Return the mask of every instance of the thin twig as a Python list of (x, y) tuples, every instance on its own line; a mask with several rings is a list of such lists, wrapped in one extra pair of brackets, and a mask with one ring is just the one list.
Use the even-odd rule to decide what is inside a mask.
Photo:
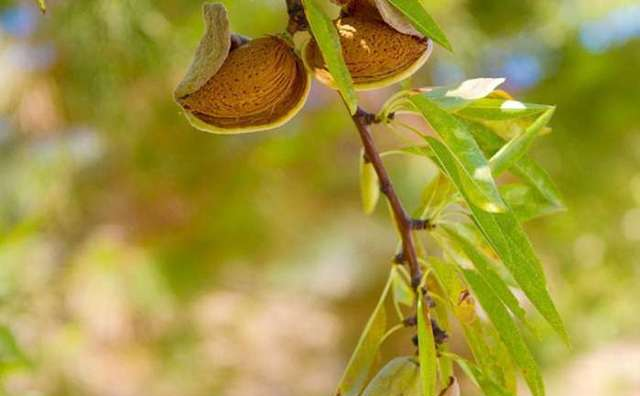
[(394, 215), (394, 219), (401, 236), (403, 248), (402, 256), (408, 263), (411, 272), (412, 286), (416, 289), (420, 283), (422, 277), (422, 273), (417, 256), (413, 236), (414, 223), (412, 219), (404, 208), (399, 198), (396, 193), (390, 178), (378, 151), (369, 128), (372, 121), (371, 114), (358, 107), (357, 112), (351, 117), (359, 133), (364, 148), (366, 160), (372, 164), (379, 179), (381, 192), (385, 195), (390, 204)]

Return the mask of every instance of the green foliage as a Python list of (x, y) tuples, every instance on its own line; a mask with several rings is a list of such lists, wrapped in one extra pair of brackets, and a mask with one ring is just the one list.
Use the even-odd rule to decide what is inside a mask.
[(472, 363), (458, 356), (453, 355), (452, 357), (464, 372), (473, 382), (477, 386), (481, 389), (486, 396), (513, 396), (513, 394), (495, 382), (485, 374), (476, 366)]
[(419, 387), (420, 381), (419, 365), (413, 357), (398, 357), (388, 362), (373, 379), (364, 391), (362, 396), (418, 396), (420, 391)]
[(440, 153), (451, 158), (461, 172), (461, 181), (464, 185), (465, 191), (476, 205), (489, 212), (500, 212), (505, 211), (506, 207), (499, 194), (496, 184), (492, 177), (487, 161), (466, 125), (444, 110), (432, 101), (421, 95), (410, 96), (409, 99), (416, 109), (421, 113), (443, 140), (446, 153)]
[(490, 163), (493, 172), (498, 174), (512, 167), (529, 149), (534, 140), (540, 132), (547, 124), (553, 115), (555, 107), (546, 111), (529, 126), (524, 132), (508, 142), (491, 158)]
[[(477, 246), (477, 242), (459, 225), (445, 225), (441, 227), (468, 259), (472, 262), (476, 269), (483, 279), (492, 289), (511, 313), (524, 322), (526, 322), (525, 312), (518, 301), (509, 288), (496, 271), (490, 258)], [(451, 249), (449, 245), (445, 245), (445, 249)], [(455, 258), (458, 255), (450, 255)], [(458, 264), (462, 267), (462, 262)]]
[(360, 157), (360, 182), (362, 206), (365, 214), (371, 214), (375, 209), (379, 200), (380, 194), (380, 184), (375, 170), (373, 166), (370, 162), (365, 161), (364, 152)]
[(437, 362), (434, 336), (429, 314), (423, 298), (418, 298), (417, 309), (418, 345), (419, 352), (420, 376), (422, 391), (422, 396), (434, 396), (438, 393), (436, 392), (437, 370)]
[[(533, 249), (520, 224), (511, 210), (503, 213), (491, 213), (484, 211), (473, 204), (471, 199), (467, 199), (467, 204), (472, 212), (475, 222), (487, 241), (492, 247), (528, 297), (540, 312), (566, 341), (567, 337), (562, 322), (546, 288), (546, 282), (540, 263), (534, 253)], [(455, 163), (442, 143), (433, 138), (427, 137), (430, 146), (436, 154), (443, 168), (465, 196), (463, 183)]]
[(466, 280), (472, 288), (480, 303), (494, 325), (502, 341), (507, 346), (512, 358), (520, 368), (527, 383), (531, 391), (534, 396), (542, 396), (545, 394), (543, 381), (537, 365), (520, 332), (502, 303), (491, 288), (475, 270), (464, 270), (463, 272)]
[[(260, 261), (288, 238), (300, 243), (299, 217), (310, 216), (304, 222), (316, 224), (319, 219), (299, 208), (302, 201), (315, 208), (328, 202), (350, 208), (351, 190), (344, 187), (356, 181), (356, 173), (336, 176), (335, 168), (355, 161), (343, 157), (339, 148), (352, 146), (351, 135), (344, 133), (346, 117), (323, 103), (292, 126), (288, 139), (243, 140), (214, 140), (182, 131), (161, 96), (169, 89), (158, 81), (169, 81), (184, 51), (182, 41), (193, 41), (197, 23), (185, 23), (178, 35), (175, 20), (196, 20), (190, 13), (170, 2), (115, 2), (103, 19), (104, 5), (89, 0), (85, 5), (63, 4), (57, 9), (60, 38), (66, 38), (66, 51), (52, 80), (65, 82), (62, 106), (71, 118), (97, 125), (104, 130), (110, 152), (104, 164), (73, 175), (74, 183), (65, 183), (67, 174), (53, 176), (63, 195), (77, 197), (79, 209), (76, 218), (45, 222), (57, 234), (60, 228), (72, 243), (101, 223), (131, 221), (131, 239), (145, 241), (161, 277), (167, 279), (173, 297), (189, 299), (207, 286), (217, 264), (238, 260)], [(555, 106), (520, 102), (495, 91), (505, 79), (473, 79), (456, 86), (431, 88), (403, 91), (380, 110), (383, 122), (400, 131), (403, 111), (418, 113), (434, 130), (419, 127), (420, 145), (392, 149), (388, 153), (417, 155), (432, 161), (438, 169), (424, 190), (418, 206), (410, 210), (415, 218), (432, 221), (437, 249), (427, 242), (428, 253), (443, 251), (443, 257), (433, 258), (420, 249), (427, 293), (411, 288), (409, 273), (396, 264), (350, 360), (338, 388), (339, 395), (417, 394), (433, 396), (446, 389), (453, 360), (487, 396), (515, 396), (515, 368), (521, 369), (535, 396), (545, 393), (539, 372), (517, 324), (529, 331), (529, 320), (513, 289), (518, 287), (564, 340), (567, 333), (548, 292), (544, 272), (520, 223), (564, 209), (559, 191), (545, 170), (527, 154), (535, 140), (546, 134)], [(304, 0), (310, 26), (350, 113), (358, 106), (334, 26), (318, 0)], [(376, 376), (372, 375), (383, 344), (403, 323), (393, 323), (384, 307), (391, 295), (400, 321), (417, 314), (418, 357), (393, 358)], [(418, 1), (390, 0), (420, 31), (450, 50), (448, 39)], [(458, 321), (475, 361), (447, 353), (448, 342), (435, 341), (431, 319), (452, 336), (456, 328), (447, 319)], [(599, 92), (590, 96), (604, 109), (623, 100), (606, 94), (606, 84), (590, 78), (603, 72), (591, 70), (561, 99), (570, 106), (584, 84)], [(360, 157), (362, 205), (366, 213), (373, 212), (380, 197), (379, 182), (374, 168)], [(584, 159), (571, 137), (554, 137), (557, 151), (582, 167)], [(273, 6), (253, 5), (267, 16), (258, 18), (251, 32), (258, 35), (275, 28)], [(104, 185), (108, 197), (119, 196), (117, 209), (108, 209), (108, 199), (89, 189), (89, 185)], [(101, 65), (89, 61), (106, 48), (108, 57), (127, 60)], [(287, 175), (286, 187), (278, 188), (273, 180), (275, 167)], [(23, 205), (14, 204), (19, 209), (9, 208), (9, 227), (22, 215)], [(610, 149), (624, 140), (606, 136), (606, 144), (596, 146)], [(253, 20), (235, 12), (235, 23), (253, 26)], [(39, 208), (38, 213), (73, 212), (56, 206), (55, 210)], [(592, 121), (598, 112), (573, 111)], [(567, 176), (568, 190), (575, 201), (574, 180)], [(229, 1), (231, 9), (242, 10), (247, 6)], [(264, 210), (265, 203), (276, 207), (273, 215)], [(596, 129), (609, 131), (610, 124), (601, 122)], [(317, 236), (310, 231), (303, 238), (310, 241)], [(476, 299), (487, 315), (479, 315)], [(586, 131), (578, 140), (594, 137)], [(542, 155), (548, 165), (555, 157)], [(413, 232), (419, 242), (424, 231)], [(33, 159), (31, 151), (18, 156)], [(426, 312), (430, 300), (437, 304)], [(13, 160), (19, 169), (26, 163)], [(567, 76), (559, 84), (569, 85)], [(563, 245), (574, 240), (566, 236)]]

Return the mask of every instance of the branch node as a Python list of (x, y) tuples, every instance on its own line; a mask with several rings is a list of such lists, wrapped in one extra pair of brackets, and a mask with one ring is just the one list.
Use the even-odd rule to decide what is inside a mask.
[(435, 224), (434, 224), (428, 219), (411, 219), (409, 223), (412, 229), (415, 230), (431, 230), (435, 228)]
[(448, 338), (449, 337), (446, 331), (442, 329), (434, 319), (431, 319), (431, 322), (434, 339), (436, 344), (440, 345), (445, 342)]
[(413, 288), (416, 290), (418, 289), (422, 281), (422, 272), (423, 271), (419, 270), (414, 274), (413, 274), (411, 283)]
[(413, 316), (408, 317), (403, 320), (403, 325), (406, 327), (413, 327), (417, 325), (417, 315), (413, 315)]
[(355, 115), (364, 125), (368, 126), (374, 124), (380, 123), (381, 121), (377, 116), (377, 115), (366, 111), (361, 108), (359, 106)]
[(297, 32), (301, 31), (305, 31), (309, 29), (308, 23), (301, 0), (286, 0), (287, 6), (287, 10), (289, 17), (287, 32), (293, 36)]

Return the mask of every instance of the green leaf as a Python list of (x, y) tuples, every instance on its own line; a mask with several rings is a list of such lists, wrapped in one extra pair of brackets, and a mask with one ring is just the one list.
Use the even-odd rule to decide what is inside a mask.
[(484, 281), (491, 286), (493, 290), (500, 299), (514, 315), (527, 324), (526, 313), (507, 285), (493, 268), (493, 264), (490, 258), (477, 248), (467, 234), (459, 227), (448, 225), (442, 225), (441, 227), (451, 239), (464, 253), (467, 257), (474, 265), (479, 274), (483, 277)]
[(401, 272), (404, 268), (394, 265), (392, 269), (392, 278), (393, 296), (396, 303), (411, 307), (414, 305), (415, 299), (415, 294), (413, 290), (407, 280), (409, 278)]
[[(499, 194), (488, 163), (482, 152), (464, 123), (441, 108), (431, 100), (421, 95), (409, 97), (410, 101), (442, 138), (444, 142), (444, 146), (450, 155), (461, 168), (465, 191), (469, 198), (478, 206), (489, 212), (500, 212), (507, 209)], [(432, 140), (425, 137), (428, 142)]]
[(364, 212), (366, 215), (373, 213), (377, 205), (380, 195), (380, 185), (378, 177), (374, 167), (370, 162), (366, 162), (363, 152), (360, 156), (360, 178), (361, 198)]
[(482, 368), (494, 378), (498, 378), (499, 370), (496, 369), (496, 360), (492, 351), (485, 340), (483, 327), (481, 321), (477, 320), (469, 321), (466, 314), (461, 315), (461, 311), (454, 309), (461, 303), (461, 296), (468, 294), (466, 287), (459, 278), (457, 269), (453, 264), (446, 262), (434, 257), (430, 257), (429, 262), (434, 271), (435, 276), (442, 289), (446, 292), (446, 299), (451, 309), (455, 314), (462, 328), (467, 343), (475, 359)]
[(525, 132), (511, 140), (506, 144), (491, 158), (490, 163), (492, 170), (497, 174), (512, 167), (512, 165), (526, 154), (534, 140), (542, 129), (546, 126), (555, 112), (555, 108), (551, 108), (538, 117), (533, 124), (528, 127)]
[(455, 266), (452, 264), (444, 261), (437, 257), (429, 257), (429, 264), (433, 269), (437, 280), (440, 286), (445, 293), (448, 301), (452, 307), (456, 305), (460, 295), (464, 288), (463, 284), (458, 277)]
[(418, 31), (426, 37), (430, 38), (434, 41), (450, 51), (452, 50), (451, 44), (445, 34), (435, 21), (427, 11), (419, 0), (389, 0), (390, 3), (404, 14), (411, 22), (417, 31)]
[(47, 8), (46, 5), (46, 1), (44, 0), (36, 0), (38, 1), (38, 5), (42, 13), (45, 13)]
[(336, 395), (341, 396), (355, 396), (359, 395), (366, 383), (369, 373), (377, 355), (381, 342), (386, 332), (386, 313), (384, 307), (384, 303), (391, 287), (392, 276), (390, 275), (383, 291), (376, 306), (365, 327), (344, 372), (337, 389)]
[[(455, 189), (447, 177), (439, 172), (426, 187), (422, 191), (420, 204), (413, 213), (414, 218), (421, 219), (435, 219), (448, 205), (456, 200), (456, 193)], [(419, 153), (412, 154), (425, 158), (425, 148), (421, 148)], [(425, 146), (427, 151), (429, 150), (428, 146)]]
[(437, 361), (435, 343), (432, 327), (426, 309), (424, 298), (420, 297), (417, 305), (419, 361), (420, 365), (420, 376), (422, 388), (422, 396), (436, 396), (437, 365)]
[[(568, 344), (568, 338), (561, 319), (552, 301), (546, 286), (546, 282), (541, 263), (539, 262), (527, 237), (512, 211), (501, 213), (489, 213), (477, 207), (467, 198), (468, 205), (471, 210), (475, 221), (485, 238), (493, 248), (531, 302), (563, 339)], [(442, 143), (432, 137), (426, 137), (436, 155), (440, 165), (464, 196), (466, 194), (461, 178), (457, 165)]]
[(512, 209), (519, 221), (524, 222), (539, 217), (555, 213), (564, 210), (564, 206), (559, 206), (550, 202), (545, 197), (541, 195), (539, 191), (529, 185), (517, 183), (501, 185), (500, 189), (502, 196)]
[(419, 396), (419, 391), (420, 377), (418, 364), (413, 357), (398, 357), (388, 362), (371, 381), (361, 396)]
[(528, 185), (533, 188), (541, 195), (552, 205), (559, 211), (565, 210), (566, 208), (561, 197), (562, 196), (546, 171), (528, 157), (523, 157), (510, 171)]
[[(565, 209), (561, 196), (557, 188), (546, 171), (527, 156), (524, 156), (509, 170), (515, 175), (534, 188), (552, 204), (560, 210)], [(489, 156), (493, 156), (506, 142), (490, 128), (477, 122), (470, 122), (466, 122), (474, 136), (483, 149)]]
[(460, 110), (475, 103), (480, 99), (484, 98), (491, 93), (506, 80), (503, 78), (478, 78), (476, 79), (467, 80), (455, 87), (438, 87), (428, 90), (424, 94), (444, 109), (451, 112)]
[(448, 354), (452, 356), (452, 358), (477, 387), (481, 389), (486, 396), (514, 396), (513, 394), (494, 381), (478, 367), (465, 359), (456, 355)]
[(329, 71), (333, 77), (336, 85), (349, 109), (352, 115), (357, 111), (357, 97), (353, 85), (352, 79), (343, 57), (340, 41), (337, 31), (333, 22), (325, 13), (319, 5), (317, 0), (303, 0), (306, 15), (311, 31), (317, 43)]
[(496, 99), (488, 98), (473, 101), (463, 108), (459, 109), (456, 114), (462, 117), (478, 120), (489, 121), (506, 121), (536, 116), (553, 108), (553, 106), (527, 103), (514, 100)]
[(484, 310), (491, 321), (494, 325), (501, 339), (509, 350), (512, 358), (520, 368), (527, 383), (531, 391), (534, 396), (545, 396), (544, 384), (537, 365), (518, 328), (513, 321), (505, 307), (489, 286), (475, 270), (463, 270), (465, 278), (470, 285)]

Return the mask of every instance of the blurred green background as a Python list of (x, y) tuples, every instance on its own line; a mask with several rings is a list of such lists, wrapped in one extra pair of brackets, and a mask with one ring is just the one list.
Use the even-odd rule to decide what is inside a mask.
[[(221, 138), (191, 129), (172, 99), (173, 88), (186, 69), (203, 29), (199, 0), (49, 0), (49, 11), (43, 17), (32, 0), (0, 2), (0, 394), (14, 395), (295, 396), (330, 395), (385, 278), (390, 257), (395, 249), (395, 236), (383, 206), (369, 219), (360, 212), (357, 169), (359, 146), (356, 133), (334, 93), (316, 84), (304, 111), (279, 131)], [(527, 227), (549, 273), (550, 287), (572, 335), (573, 348), (569, 351), (547, 330), (531, 344), (545, 370), (550, 395), (640, 396), (640, 87), (640, 2), (619, 0), (431, 0), (428, 6), (449, 35), (456, 51), (451, 54), (439, 48), (413, 81), (419, 85), (450, 84), (471, 77), (507, 76), (509, 91), (528, 101), (558, 104), (553, 133), (538, 141), (533, 154), (551, 172), (565, 197), (569, 212), (529, 223)], [(286, 23), (283, 0), (227, 0), (234, 31), (253, 37), (281, 31)], [(405, 201), (413, 202), (426, 177), (423, 161), (393, 159), (388, 164)], [(362, 95), (364, 106), (374, 110), (392, 90)], [(394, 343), (386, 353), (410, 350), (407, 336)], [(391, 145), (395, 138), (386, 130), (375, 130), (381, 145)]]

